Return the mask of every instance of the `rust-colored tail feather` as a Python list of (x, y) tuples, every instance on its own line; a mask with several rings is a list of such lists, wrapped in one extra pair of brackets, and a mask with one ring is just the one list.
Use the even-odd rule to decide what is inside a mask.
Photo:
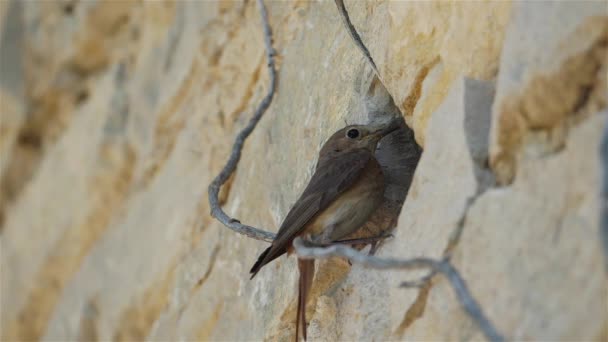
[(302, 331), (303, 340), (307, 340), (306, 313), (306, 307), (309, 291), (312, 285), (312, 281), (314, 276), (314, 260), (310, 260), (298, 259), (299, 277), (297, 317), (296, 322), (296, 331), (295, 340), (298, 341), (300, 328)]

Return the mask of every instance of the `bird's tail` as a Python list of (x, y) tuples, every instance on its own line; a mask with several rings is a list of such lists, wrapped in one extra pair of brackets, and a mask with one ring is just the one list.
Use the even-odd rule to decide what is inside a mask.
[(314, 260), (298, 259), (299, 277), (297, 314), (296, 325), (296, 333), (295, 338), (297, 342), (299, 338), (299, 332), (301, 328), (303, 339), (307, 340), (306, 313), (306, 307), (309, 291), (312, 285), (312, 281), (314, 276)]

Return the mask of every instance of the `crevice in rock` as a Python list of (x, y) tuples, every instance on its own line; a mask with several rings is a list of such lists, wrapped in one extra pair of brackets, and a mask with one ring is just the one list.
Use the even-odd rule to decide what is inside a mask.
[(424, 314), (429, 293), (433, 282), (429, 281), (419, 289), (419, 292), (416, 298), (410, 307), (408, 308), (402, 321), (393, 335), (402, 336), (407, 329), (418, 319)]
[(430, 70), (441, 61), (438, 55), (432, 62), (427, 65), (422, 67), (418, 72), (413, 82), (411, 91), (405, 98), (402, 104), (402, 107), (405, 111), (405, 116), (412, 116), (419, 100), (422, 94), (422, 87), (425, 80)]
[(261, 71), (265, 65), (264, 58), (261, 58), (256, 68), (252, 74), (249, 82), (246, 88), (245, 92), (236, 108), (235, 108), (233, 112), (228, 114), (228, 118), (234, 121), (238, 120), (239, 114), (245, 112), (248, 107), (248, 105), (254, 95), (256, 86), (259, 80)]
[(83, 308), (79, 325), (78, 337), (77, 341), (87, 341), (94, 342), (99, 341), (98, 324), (99, 315), (99, 311), (98, 298), (95, 296), (89, 299)]
[(201, 288), (205, 283), (213, 271), (215, 266), (220, 249), (220, 245), (218, 243), (214, 248), (209, 259), (209, 265), (207, 269), (201, 278), (197, 281), (196, 286), (190, 292), (194, 292)]
[[(209, 262), (208, 266), (206, 270), (202, 276), (196, 283), (194, 287), (190, 291), (190, 298), (192, 298), (196, 292), (200, 290), (204, 285), (214, 270), (221, 247), (219, 243), (214, 246), (209, 258)], [(187, 302), (185, 306), (184, 304), (178, 311), (178, 316), (179, 318), (188, 307)]]

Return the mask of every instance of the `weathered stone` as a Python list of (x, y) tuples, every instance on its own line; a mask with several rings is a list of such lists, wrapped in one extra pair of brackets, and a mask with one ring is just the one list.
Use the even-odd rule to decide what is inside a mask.
[(465, 117), (463, 126), (470, 156), (474, 164), (474, 170), (478, 185), (478, 192), (484, 191), (489, 186), (493, 185), (494, 179), (492, 172), (488, 168), (488, 160), (489, 138), (491, 123), (491, 109), (494, 97), (494, 84), (490, 82), (486, 82), (469, 79), (465, 79), (463, 101), (463, 109)]
[(23, 48), (21, 45), (24, 39), (23, 35), (24, 31), (22, 19), (23, 13), (23, 4), (17, 1), (9, 2), (4, 1), (0, 7), (0, 18), (5, 18), (4, 20), (0, 19), (0, 86), (17, 98), (23, 102), (23, 80), (24, 82), (22, 61), (23, 59)]
[(600, 149), (600, 156), (602, 173), (601, 178), (602, 185), (600, 208), (600, 232), (605, 258), (606, 269), (608, 273), (608, 123), (604, 126), (604, 131)]
[[(471, 288), (491, 319), (514, 340), (534, 338), (541, 340), (601, 340), (606, 337), (608, 288), (606, 274), (603, 270), (601, 245), (598, 238), (599, 205), (598, 201), (599, 165), (597, 153), (603, 127), (608, 116), (597, 114), (571, 129), (566, 146), (561, 151), (543, 158), (523, 161), (517, 170), (518, 176), (510, 187), (489, 190), (477, 199), (467, 216), (466, 226), (455, 256), (456, 265), (461, 269)], [(429, 301), (429, 318), (432, 322), (434, 315), (446, 315), (439, 308), (445, 307), (445, 298), (450, 291), (441, 280)], [(468, 331), (472, 339), (479, 335), (472, 326)], [(446, 336), (456, 337), (456, 330)]]
[[(406, 116), (412, 116), (411, 121), (418, 141), (424, 146), (427, 121), (433, 112), (440, 106), (452, 83), (460, 75), (474, 79), (492, 80), (497, 74), (504, 33), (510, 18), (511, 3), (506, 1), (486, 2), (417, 2), (393, 1), (388, 3), (388, 42), (381, 44), (382, 40), (369, 38), (372, 53), (376, 58), (386, 85), (399, 107)], [(438, 65), (442, 65), (433, 81), (426, 85), (427, 91), (423, 91), (422, 87), (429, 75)]]
[[(448, 247), (448, 241), (457, 228), (469, 200), (478, 193), (478, 184), (475, 171), (480, 167), (472, 160), (472, 151), (483, 151), (483, 138), (471, 145), (465, 133), (473, 133), (478, 136), (488, 136), (482, 129), (489, 129), (489, 124), (481, 124), (476, 127), (467, 124), (467, 119), (477, 117), (480, 122), (488, 122), (490, 117), (490, 108), (487, 101), (491, 95), (491, 84), (485, 85), (490, 91), (480, 91), (479, 81), (460, 78), (453, 85), (443, 103), (430, 119), (427, 134), (427, 144), (418, 167), (409, 195), (400, 217), (395, 240), (389, 242), (381, 254), (386, 256), (413, 257), (419, 256), (440, 257)], [(395, 287), (402, 280), (407, 279), (407, 275), (397, 273), (390, 276), (393, 285), (390, 289), (390, 303), (398, 302), (406, 305), (390, 305), (390, 332), (395, 338), (417, 339), (421, 338), (432, 339), (442, 338), (440, 334), (420, 336), (415, 332), (410, 332), (409, 328), (422, 312), (415, 312), (423, 308), (428, 289), (414, 290), (406, 290)]]
[(519, 2), (514, 5), (512, 22), (509, 26), (502, 54), (494, 108), (491, 153), (491, 164), (500, 183), (507, 184), (513, 180), (518, 159), (530, 156), (534, 158), (539, 155), (549, 154), (564, 147), (568, 127), (582, 117), (595, 113), (607, 105), (606, 95), (608, 48), (608, 10), (603, 2), (585, 1), (581, 2), (555, 2), (548, 4), (536, 2)]
[[(22, 56), (23, 72), (5, 74), (0, 60), (0, 100), (1, 206), (6, 218), (1, 226), (1, 332), (3, 340), (293, 340), (297, 274), (294, 257), (278, 258), (250, 282), (247, 271), (266, 244), (230, 232), (209, 216), (206, 187), (224, 164), (236, 132), (244, 126), (268, 85), (261, 25), (255, 1), (192, 1), (158, 2), (94, 0), (22, 2)], [(402, 114), (425, 149), (393, 238), (378, 253), (382, 256), (441, 256), (458, 222), (466, 213), (461, 240), (454, 248), (454, 260), (489, 317), (512, 339), (606, 339), (608, 318), (600, 305), (607, 299), (597, 236), (599, 169), (596, 150), (606, 115), (594, 115), (605, 103), (605, 75), (604, 54), (605, 9), (572, 2), (542, 6), (525, 3), (512, 3), (382, 2), (346, 1), (346, 6), (381, 72), (377, 79), (341, 24), (333, 2), (266, 1), (278, 57), (278, 89), (274, 102), (246, 144), (236, 173), (222, 193), (225, 210), (245, 223), (274, 231), (311, 176), (319, 148), (329, 135), (346, 124), (382, 121)], [(309, 335), (313, 340), (476, 340), (482, 337), (459, 307), (445, 281), (440, 278), (419, 290), (398, 289), (397, 284), (417, 274), (367, 270), (337, 258), (319, 263), (308, 309)], [(524, 138), (516, 146), (503, 143), (512, 130), (501, 106), (512, 102), (535, 108), (532, 124), (516, 132)], [(493, 106), (490, 140), (494, 170), (502, 176), (501, 155), (513, 156), (511, 186), (496, 189), (487, 167), (488, 115), (497, 74), (497, 98)], [(544, 147), (546, 139), (530, 136), (530, 128), (562, 121), (569, 118), (557, 150)], [(410, 172), (394, 169), (387, 197), (399, 201)], [(0, 2), (1, 49), (5, 49), (5, 25), (18, 19), (6, 17), (16, 0)], [(570, 86), (591, 87), (576, 115), (572, 115)], [(468, 212), (466, 200), (485, 190)], [(15, 96), (17, 82), (23, 82), (23, 95)], [(387, 162), (396, 160), (392, 152), (382, 156)], [(553, 84), (568, 84), (567, 89), (549, 87)], [(564, 95), (564, 101), (545, 101)]]

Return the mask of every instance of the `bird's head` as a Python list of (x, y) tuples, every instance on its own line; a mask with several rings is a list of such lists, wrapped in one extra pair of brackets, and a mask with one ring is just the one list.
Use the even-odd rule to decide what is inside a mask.
[(381, 138), (398, 129), (399, 125), (395, 120), (389, 124), (379, 125), (349, 125), (339, 130), (328, 139), (323, 146), (320, 152), (320, 158), (328, 157), (345, 152), (358, 149), (366, 149), (374, 153), (377, 145)]

